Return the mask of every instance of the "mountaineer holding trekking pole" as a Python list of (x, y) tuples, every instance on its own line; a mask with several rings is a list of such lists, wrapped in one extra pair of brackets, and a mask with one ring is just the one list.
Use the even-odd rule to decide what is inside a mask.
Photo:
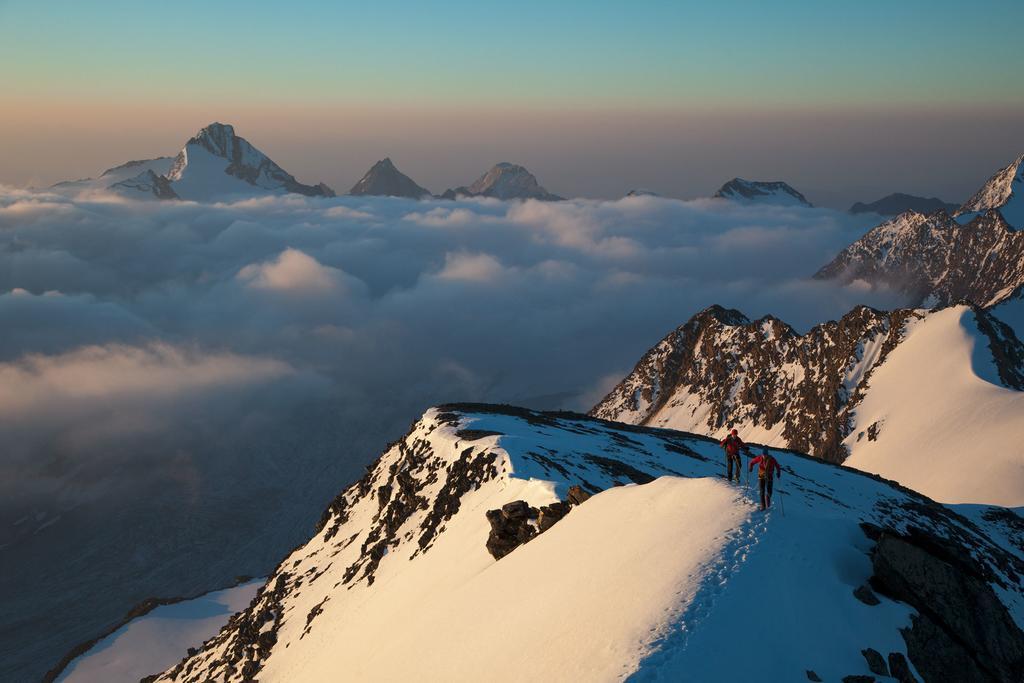
[(727, 461), (727, 478), (731, 483), (734, 463), (735, 464), (736, 478), (737, 485), (741, 483), (741, 464), (740, 453), (741, 449), (749, 451), (747, 445), (742, 441), (738, 435), (738, 430), (732, 429), (730, 434), (724, 439), (720, 441), (720, 445), (725, 449)]
[(766, 510), (771, 504), (774, 478), (781, 478), (781, 468), (775, 458), (766, 449), (762, 449), (762, 453), (749, 461), (748, 472), (753, 468), (755, 464), (759, 466), (758, 477), (761, 506), (760, 510)]

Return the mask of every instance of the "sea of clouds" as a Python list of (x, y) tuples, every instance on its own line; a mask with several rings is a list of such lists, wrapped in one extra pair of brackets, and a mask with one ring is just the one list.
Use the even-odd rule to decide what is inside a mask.
[[(100, 466), (120, 439), (169, 438), (199, 421), (242, 421), (253, 411), (264, 411), (266, 420), (312, 398), (337, 406), (339, 423), (369, 418), (393, 428), (413, 419), (429, 405), (446, 400), (509, 401), (544, 407), (587, 409), (660, 337), (712, 302), (740, 308), (751, 317), (771, 313), (802, 329), (864, 303), (894, 305), (891, 295), (808, 280), (816, 269), (871, 225), (871, 220), (820, 209), (766, 207), (713, 200), (681, 201), (642, 196), (615, 201), (501, 202), (495, 200), (418, 202), (386, 198), (311, 199), (291, 195), (212, 205), (178, 202), (133, 202), (102, 197), (76, 199), (0, 188), (0, 436), (9, 446), (0, 457), (0, 481), (15, 482), (22, 495), (35, 489), (40, 470), (51, 483), (70, 471)], [(348, 454), (361, 465), (372, 453)]]
[[(552, 203), (469, 200), (455, 202), (346, 197), (327, 199), (280, 196), (217, 205), (78, 197), (0, 188), (0, 472), (0, 551), (9, 589), (27, 596), (61, 579), (67, 566), (38, 571), (57, 544), (82, 567), (105, 561), (108, 587), (132, 585), (125, 599), (199, 589), (228, 575), (264, 572), (288, 547), (306, 536), (324, 504), (428, 406), (447, 401), (509, 402), (543, 408), (588, 409), (665, 333), (713, 302), (742, 309), (751, 318), (770, 313), (803, 330), (863, 302), (885, 308), (902, 303), (891, 294), (809, 280), (810, 275), (873, 224), (872, 219), (821, 209), (768, 207), (713, 200), (682, 201), (649, 197)], [(0, 625), (11, 632), (38, 624), (29, 617)], [(202, 562), (209, 570), (183, 578), (182, 567)]]

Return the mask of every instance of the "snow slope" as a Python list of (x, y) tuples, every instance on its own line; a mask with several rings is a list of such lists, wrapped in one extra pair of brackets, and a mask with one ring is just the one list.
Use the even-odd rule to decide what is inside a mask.
[[(459, 583), (446, 586), (435, 580), (424, 586), (422, 573), (403, 572), (379, 578), (381, 587), (349, 617), (328, 621), (295, 646), (296, 652), (269, 662), (262, 676), (267, 680), (329, 680), (337, 677), (339, 656), (348, 662), (343, 672), (353, 680), (410, 680), (427, 671), (432, 680), (471, 681), (493, 676), (493, 680), (546, 680), (556, 673), (559, 680), (606, 680), (637, 669), (655, 635), (668, 633), (670, 623), (692, 600), (700, 586), (698, 578), (722, 553), (732, 532), (751, 517), (750, 505), (737, 505), (737, 491), (719, 480), (666, 477), (644, 487), (631, 486), (607, 491), (530, 544), (497, 563), (479, 554), (488, 526), (481, 513), (451, 526), (447, 532), (463, 538), (468, 546), (451, 545), (423, 557), (423, 572), (440, 569)], [(483, 560), (473, 574), (460, 569), (463, 556)], [(424, 636), (443, 624), (445, 645)], [(587, 571), (557, 572), (552, 569), (575, 566)], [(472, 510), (482, 502), (474, 497)], [(402, 621), (400, 630), (389, 625)], [(482, 636), (494, 644), (480, 643)]]
[(993, 209), (998, 209), (1006, 221), (1015, 228), (1024, 230), (1024, 153), (1009, 164), (995, 173), (976, 194), (969, 199), (955, 214), (964, 222), (977, 215)]
[(104, 681), (136, 681), (152, 672), (172, 665), (182, 657), (190, 647), (197, 647), (220, 630), (231, 615), (245, 608), (263, 584), (263, 580), (256, 580), (187, 600), (157, 607), (143, 616), (137, 617), (94, 645), (90, 649), (70, 663), (56, 680), (69, 683), (88, 683)]
[[(902, 654), (912, 651), (924, 667), (914, 625), (905, 637), (899, 631), (922, 619), (910, 605), (884, 597), (871, 608), (852, 595), (873, 573), (869, 528), (876, 537), (940, 536), (994, 588), (982, 588), (1006, 630), (1016, 634), (1024, 620), (1021, 547), (1007, 543), (987, 518), (1003, 511), (979, 508), (973, 525), (948, 509), (877, 478), (795, 454), (776, 452), (787, 471), (777, 496), (784, 505), (764, 514), (755, 509), (748, 489), (724, 483), (718, 444), (694, 435), (618, 425), (579, 415), (477, 405), (433, 408), (328, 508), (314, 537), (283, 560), (255, 600), (199, 652), (158, 677), (162, 681), (227, 681), (422, 680), (426, 681), (619, 680), (802, 680), (809, 668), (828, 680), (869, 672), (861, 649)], [(517, 499), (538, 506), (555, 502), (575, 483), (597, 493), (550, 529), (496, 562), (484, 549), (489, 527), (485, 512)], [(773, 625), (748, 641), (744, 636), (770, 619)]]
[(839, 321), (820, 325), (802, 336), (771, 317), (753, 323), (737, 312), (712, 307), (668, 335), (639, 361), (635, 369), (590, 412), (600, 418), (723, 436), (734, 426), (744, 440), (797, 449), (883, 475), (943, 502), (1024, 506), (1024, 413), (1024, 347), (993, 315), (964, 306), (942, 310), (879, 312), (861, 306)]
[(90, 178), (73, 181), (66, 181), (58, 183), (47, 189), (68, 196), (76, 196), (82, 193), (107, 191), (113, 185), (143, 176), (150, 171), (159, 176), (168, 173), (174, 161), (174, 157), (160, 157), (155, 159), (132, 161), (104, 171), (97, 179)]
[[(873, 373), (863, 399), (855, 410), (853, 430), (845, 441), (851, 453), (845, 464), (896, 480), (935, 499), (951, 503), (988, 503), (1006, 506), (1024, 506), (1024, 392), (1002, 387), (984, 336), (969, 308), (955, 307), (932, 313), (925, 318), (909, 322), (902, 341)], [(867, 439), (865, 432), (869, 425), (879, 425), (875, 439)]]

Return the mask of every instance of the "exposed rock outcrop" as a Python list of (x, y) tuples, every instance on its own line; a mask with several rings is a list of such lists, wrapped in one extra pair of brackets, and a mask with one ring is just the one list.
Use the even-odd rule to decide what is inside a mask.
[[(860, 306), (839, 320), (822, 324), (801, 336), (785, 323), (770, 316), (753, 322), (735, 310), (711, 306), (671, 333), (643, 356), (631, 373), (591, 410), (589, 414), (606, 419), (653, 425), (665, 424), (667, 412), (692, 404), (695, 414), (706, 415), (703, 428), (712, 434), (736, 423), (752, 423), (773, 431), (779, 427), (788, 447), (839, 463), (848, 456), (842, 441), (851, 433), (851, 413), (862, 397), (861, 390), (871, 372), (899, 342), (904, 324), (918, 315), (911, 311), (884, 312)], [(848, 370), (862, 363), (867, 365), (857, 385), (851, 386), (845, 381)], [(878, 348), (877, 356), (865, 357), (867, 348)]]
[(912, 617), (912, 625), (902, 631), (910, 660), (927, 683), (934, 681), (1024, 681), (1024, 635), (990, 585), (991, 572), (957, 549), (952, 542), (915, 527), (904, 534), (883, 530), (879, 535), (871, 556), (873, 568), (872, 584), (882, 594), (910, 605), (919, 612)]
[(500, 559), (519, 546), (526, 543), (553, 526), (570, 512), (571, 508), (587, 500), (591, 496), (579, 486), (571, 486), (566, 501), (561, 501), (537, 508), (532, 507), (522, 500), (510, 502), (498, 510), (491, 510), (486, 513), (491, 529), (486, 544), (487, 551), (496, 559)]

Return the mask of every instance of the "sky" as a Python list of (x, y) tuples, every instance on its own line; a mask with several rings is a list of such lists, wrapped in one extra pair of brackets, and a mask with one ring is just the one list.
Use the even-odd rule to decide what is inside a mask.
[(305, 182), (323, 181), (343, 193), (377, 160), (387, 155), (421, 184), (436, 192), (469, 182), (500, 159), (526, 164), (550, 190), (565, 195), (611, 198), (640, 185), (680, 199), (705, 196), (733, 176), (788, 180), (820, 205), (839, 206), (901, 190), (962, 201), (989, 174), (1024, 149), (1024, 83), (1020, 74), (1018, 27), (1024, 23), (1024, 5), (1018, 2), (781, 3), (604, 2), (339, 2), (247, 3), (0, 2), (0, 83), (5, 101), (0, 116), (0, 182), (25, 187), (92, 175), (131, 158), (174, 154), (195, 131), (213, 120), (225, 121)]

